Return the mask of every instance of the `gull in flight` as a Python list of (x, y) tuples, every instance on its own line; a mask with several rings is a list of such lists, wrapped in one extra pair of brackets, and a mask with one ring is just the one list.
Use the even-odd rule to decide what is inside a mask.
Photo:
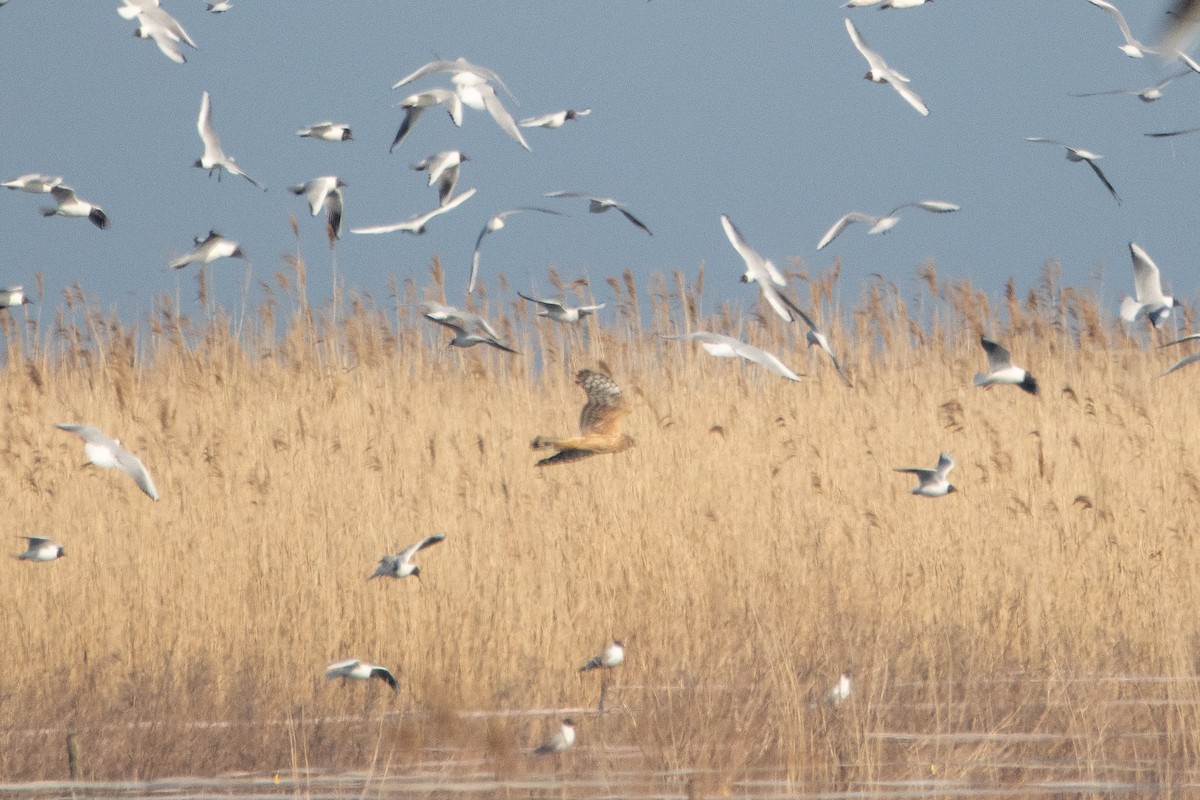
[[(500, 101), (491, 84), (499, 85), (511, 97), (512, 95), (497, 74), (491, 70), (468, 62), (460, 57), (454, 61), (436, 60), (428, 63), (396, 83), (392, 88), (397, 89), (423, 77), (442, 72), (449, 72), (460, 103), (477, 110), (486, 110), (501, 128), (507, 134), (528, 151), (530, 148), (512, 117)], [(403, 137), (398, 134), (397, 141)]]
[(204, 146), (203, 154), (192, 166), (209, 171), (210, 177), (215, 170), (219, 181), (222, 169), (234, 175), (240, 175), (256, 187), (266, 190), (263, 186), (241, 170), (232, 157), (225, 155), (217, 134), (213, 126), (211, 103), (209, 93), (204, 90), (197, 122), (197, 128)]
[(438, 59), (427, 63), (393, 85), (394, 90), (427, 76), (444, 72), (452, 73), (452, 75), (469, 74), (486, 81), (494, 83), (502, 88), (511, 97), (513, 96), (498, 75), (488, 68), (472, 64), (462, 57), (452, 60)]
[(1191, 74), (1194, 71), (1190, 68), (1170, 75), (1153, 85), (1137, 89), (1117, 89), (1093, 92), (1071, 94), (1070, 96), (1080, 98), (1107, 95), (1136, 95), (1144, 102), (1153, 102), (1161, 98), (1165, 87), (1178, 78)]
[(226, 238), (220, 233), (212, 229), (205, 238), (194, 237), (194, 248), (188, 253), (169, 262), (169, 266), (174, 269), (181, 269), (193, 263), (201, 265), (206, 265), (220, 258), (236, 258), (243, 259), (247, 258), (236, 242)]
[(772, 354), (738, 339), (724, 335), (702, 331), (678, 336), (662, 336), (666, 339), (692, 340), (699, 342), (705, 351), (714, 357), (727, 358), (741, 358), (759, 365), (784, 378), (793, 381), (799, 381), (800, 377), (791, 370)]
[(389, 154), (405, 138), (425, 110), (436, 105), (443, 105), (456, 126), (462, 126), (462, 101), (454, 91), (442, 88), (435, 88), (406, 97), (396, 105), (406, 109), (405, 117), (389, 149)]
[(387, 555), (380, 559), (378, 567), (368, 580), (378, 577), (389, 577), (398, 579), (410, 576), (415, 576), (420, 580), (421, 568), (417, 565), (412, 563), (413, 556), (422, 549), (443, 541), (446, 537), (446, 533), (436, 533), (412, 545), (395, 555)]
[[(954, 466), (954, 461), (949, 455), (942, 453), (935, 469), (906, 468), (896, 468), (894, 471), (915, 474), (920, 484), (911, 490), (911, 494), (927, 497), (941, 497), (958, 490), (947, 481), (947, 476)], [(848, 695), (849, 682), (847, 677), (846, 689)]]
[(605, 303), (593, 305), (574, 307), (566, 305), (565, 301), (559, 301), (548, 299), (540, 299), (525, 295), (518, 291), (518, 296), (541, 307), (537, 312), (537, 316), (546, 317), (561, 323), (571, 324), (579, 321), (584, 317), (605, 308)]
[(353, 140), (350, 125), (328, 121), (323, 121), (304, 127), (297, 131), (297, 136), (304, 138), (334, 142)]
[(555, 733), (546, 741), (533, 751), (535, 755), (559, 754), (573, 746), (576, 740), (575, 723), (571, 718), (564, 718), (561, 723), (561, 729)]
[(1014, 365), (1009, 350), (996, 342), (981, 337), (980, 342), (987, 356), (988, 364), (988, 374), (976, 373), (973, 379), (974, 386), (990, 388), (995, 385), (1018, 385), (1023, 391), (1036, 396), (1039, 392), (1039, 386), (1036, 378), (1023, 368)]
[(523, 119), (518, 122), (520, 127), (541, 127), (549, 129), (556, 129), (562, 127), (566, 122), (591, 114), (591, 108), (579, 110), (563, 110), (539, 116)]
[(27, 549), (14, 557), (20, 560), (24, 560), (36, 562), (45, 562), (52, 561), (65, 556), (64, 548), (47, 537), (33, 536), (35, 537), (19, 537), (27, 540)]
[(1128, 57), (1141, 58), (1147, 53), (1157, 53), (1159, 49), (1146, 46), (1133, 37), (1129, 26), (1120, 10), (1108, 0), (1087, 0), (1093, 5), (1112, 15), (1125, 41), (1119, 48)]
[(899, 212), (905, 208), (912, 207), (938, 213), (947, 213), (959, 211), (961, 207), (952, 203), (941, 201), (926, 200), (902, 204), (883, 216), (872, 215), (856, 211), (849, 212), (837, 220), (828, 230), (817, 245), (818, 250), (827, 246), (852, 223), (870, 223), (868, 234), (884, 233), (892, 229), (900, 220)]
[(432, 186), (435, 182), (439, 182), (439, 202), (444, 205), (453, 194), (458, 182), (461, 164), (471, 159), (459, 150), (450, 150), (436, 153), (413, 164), (411, 169), (428, 172), (428, 186)]
[(230, 0), (215, 0), (215, 2), (210, 2), (206, 3), (206, 9), (208, 12), (216, 14), (226, 12), (232, 9), (233, 6)]
[(1131, 323), (1143, 316), (1147, 317), (1156, 328), (1161, 326), (1169, 316), (1172, 308), (1181, 304), (1176, 299), (1163, 293), (1159, 268), (1140, 245), (1131, 242), (1129, 246), (1133, 265), (1136, 299), (1126, 296), (1121, 303), (1120, 316), (1126, 323)]
[(102, 230), (109, 228), (110, 221), (102, 208), (78, 197), (73, 188), (61, 184), (51, 188), (50, 192), (57, 206), (41, 208), (41, 212), (44, 217), (59, 215), (69, 217), (87, 217), (94, 225)]
[(55, 425), (60, 429), (76, 434), (84, 441), (84, 450), (90, 464), (104, 469), (117, 467), (131, 478), (145, 494), (155, 501), (159, 500), (159, 494), (150, 475), (140, 460), (121, 445), (119, 441), (108, 436), (95, 426), (69, 423), (62, 423)]
[(350, 233), (363, 234), (376, 234), (400, 231), (420, 235), (426, 233), (426, 225), (434, 218), (456, 208), (475, 194), (476, 188), (471, 188), (447, 201), (431, 211), (416, 216), (404, 221), (386, 225), (361, 228), (352, 228)]
[(850, 19), (846, 17), (845, 26), (854, 45), (867, 61), (870, 68), (864, 77), (872, 82), (890, 85), (907, 103), (923, 115), (928, 115), (928, 109), (919, 96), (909, 87), (910, 79), (888, 66), (885, 60), (880, 55), (869, 48)]
[(179, 47), (185, 43), (194, 49), (198, 47), (179, 22), (160, 7), (158, 0), (125, 0), (125, 4), (117, 9), (121, 17), (128, 20), (137, 19), (139, 26), (133, 35), (143, 39), (152, 39), (164, 55), (176, 63), (184, 63), (186, 60)]
[(482, 316), (435, 302), (421, 303), (421, 308), (426, 318), (455, 332), (454, 336), (448, 345), (462, 348), (466, 348), (479, 344), (486, 344), (509, 353), (518, 354), (516, 350), (502, 343), (498, 334), (491, 324)]
[(781, 299), (776, 287), (782, 288), (786, 286), (786, 279), (776, 266), (769, 260), (762, 257), (759, 253), (749, 246), (744, 237), (727, 216), (722, 213), (720, 220), (727, 237), (735, 250), (742, 258), (745, 264), (745, 271), (740, 280), (744, 283), (757, 283), (764, 298), (784, 321), (791, 322), (792, 318)]
[(356, 659), (350, 659), (330, 664), (326, 669), (325, 676), (328, 681), (338, 678), (360, 680), (366, 681), (376, 677), (386, 683), (394, 692), (398, 691), (398, 683), (391, 670)]
[(600, 372), (584, 369), (576, 374), (576, 384), (584, 390), (588, 399), (582, 410), (579, 423), (580, 435), (576, 437), (555, 437), (537, 436), (530, 445), (533, 450), (555, 449), (559, 452), (536, 463), (537, 467), (572, 462), (600, 454), (623, 452), (636, 444), (633, 438), (621, 432), (620, 425), (622, 418), (631, 412), (620, 388), (612, 378)]
[(824, 697), (826, 705), (832, 708), (837, 708), (850, 697), (851, 691), (851, 686), (852, 670), (847, 669), (841, 673), (838, 681), (826, 692)]
[(589, 201), (589, 213), (602, 213), (615, 208), (631, 223), (649, 235), (653, 235), (648, 227), (638, 219), (620, 202), (611, 198), (598, 197), (579, 192), (557, 191), (545, 193), (545, 197), (555, 197), (580, 198)]
[(11, 180), (0, 183), (0, 185), (10, 189), (33, 193), (49, 193), (55, 187), (61, 184), (64, 179), (60, 176), (51, 176), (34, 173), (20, 176)]
[(1040, 137), (1026, 137), (1026, 141), (1037, 143), (1043, 143), (1060, 146), (1066, 149), (1066, 157), (1068, 161), (1087, 163), (1111, 194), (1119, 205), (1121, 201), (1116, 190), (1095, 162), (1103, 156), (1087, 150), (1071, 146), (1057, 140)]
[(289, 186), (289, 191), (298, 196), (304, 195), (309, 203), (312, 216), (317, 216), (323, 209), (326, 213), (328, 226), (335, 238), (340, 238), (342, 230), (342, 218), (344, 206), (344, 197), (341, 189), (348, 184), (337, 176), (330, 175), (318, 177), (304, 183)]
[(0, 309), (10, 308), (32, 303), (32, 301), (25, 292), (23, 286), (17, 285), (0, 288)]
[(620, 640), (612, 639), (606, 645), (602, 651), (580, 668), (578, 672), (584, 672), (596, 669), (612, 669), (624, 663), (625, 652), (623, 644)]
[[(1194, 353), (1179, 360), (1163, 373), (1161, 377), (1172, 373), (1200, 360), (1200, 353)], [(1173, 346), (1192, 341), (1200, 340), (1200, 334), (1191, 334), (1163, 344), (1162, 347)]]
[(507, 218), (512, 215), (524, 211), (534, 211), (547, 214), (562, 216), (560, 212), (538, 207), (519, 207), (506, 210), (490, 218), (481, 231), (475, 244), (468, 290), (468, 294), (473, 292), (477, 281), (480, 256), (480, 248), (484, 237), (491, 233), (497, 232), (505, 227)]
[(853, 384), (843, 370), (838, 359), (832, 350), (827, 337), (815, 324), (809, 316), (797, 304), (792, 302), (786, 295), (780, 295), (786, 304), (804, 321), (808, 329), (806, 333), (806, 341), (809, 347), (817, 347), (825, 352), (829, 357), (839, 375), (847, 387), (853, 388)]

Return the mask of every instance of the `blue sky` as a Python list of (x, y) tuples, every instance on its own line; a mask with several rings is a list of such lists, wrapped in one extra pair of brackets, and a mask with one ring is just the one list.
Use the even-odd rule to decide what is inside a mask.
[[(238, 0), (226, 15), (206, 14), (202, 0), (165, 0), (199, 45), (185, 65), (172, 64), (116, 14), (117, 1), (13, 0), (0, 9), (0, 49), (6, 59), (0, 180), (35, 171), (57, 174), (109, 213), (113, 228), (102, 232), (83, 220), (39, 217), (48, 196), (3, 192), (0, 200), (6, 245), (0, 283), (31, 283), (43, 271), (51, 308), (73, 282), (127, 319), (143, 319), (155, 295), (180, 293), (195, 312), (194, 266), (174, 274), (165, 264), (212, 227), (238, 240), (251, 258), (254, 283), (270, 280), (294, 245), (287, 214), (298, 215), (312, 299), (327, 297), (329, 256), (321, 224), (285, 186), (327, 173), (346, 179), (347, 227), (394, 222), (435, 207), (436, 194), (409, 165), (438, 150), (461, 149), (470, 156), (458, 188), (477, 187), (476, 197), (431, 224), (427, 235), (345, 236), (338, 248), (338, 269), (347, 286), (389, 306), (389, 279), (428, 284), (428, 263), (436, 253), (447, 267), (449, 302), (462, 304), (475, 237), (489, 216), (512, 205), (547, 205), (572, 216), (524, 215), (484, 242), (482, 271), (493, 305), (517, 299), (497, 289), (499, 271), (519, 290), (549, 292), (549, 266), (568, 279), (588, 275), (598, 301), (612, 299), (602, 279), (630, 267), (640, 277), (679, 270), (690, 277), (705, 263), (708, 312), (725, 298), (752, 309), (757, 292), (736, 282), (743, 268), (720, 228), (719, 215), (727, 212), (757, 250), (783, 266), (795, 256), (813, 273), (842, 260), (841, 299), (853, 304), (867, 276), (878, 271), (916, 295), (916, 268), (932, 257), (942, 278), (964, 278), (996, 297), (1011, 275), (1022, 289), (1035, 283), (1046, 259), (1061, 259), (1066, 283), (1101, 290), (1111, 313), (1132, 284), (1127, 242), (1135, 239), (1155, 258), (1176, 295), (1193, 298), (1200, 135), (1153, 141), (1144, 132), (1200, 126), (1200, 74), (1179, 79), (1156, 104), (1128, 96), (1072, 98), (1069, 93), (1149, 85), (1177, 66), (1122, 56), (1111, 17), (1083, 0), (940, 0), (914, 10), (842, 9), (837, 1), (763, 2), (333, 2)], [(516, 118), (567, 108), (592, 107), (592, 115), (558, 130), (527, 129), (532, 152), (524, 152), (483, 113), (468, 109), (462, 129), (431, 111), (391, 156), (387, 150), (402, 117), (393, 83), (435, 56), (465, 58), (499, 72), (520, 103), (505, 100)], [(212, 93), (215, 123), (227, 153), (270, 189), (263, 193), (237, 178), (218, 181), (191, 167), (202, 148), (194, 125), (204, 89)], [(962, 212), (940, 216), (910, 209), (894, 231), (874, 237), (855, 225), (822, 252), (814, 248), (825, 230), (847, 210), (880, 213), (917, 198), (958, 202)], [(932, 113), (922, 118), (889, 88), (862, 80), (867, 67), (842, 27), (846, 15), (892, 66), (907, 74)], [(540, 197), (558, 188), (618, 197), (655, 232), (650, 238), (614, 214), (588, 215), (583, 204)], [(1054, 137), (1104, 154), (1101, 165), (1125, 202), (1118, 206), (1084, 164), (1067, 163), (1060, 149), (1024, 142), (1026, 136)], [(1157, 40), (1164, 4), (1126, 0), (1124, 11), (1139, 39)], [(324, 118), (351, 124), (355, 141), (335, 144), (297, 138), (295, 130)], [(222, 304), (233, 308), (244, 266), (227, 260), (208, 267)], [(450, 83), (439, 75), (415, 84), (413, 90)]]

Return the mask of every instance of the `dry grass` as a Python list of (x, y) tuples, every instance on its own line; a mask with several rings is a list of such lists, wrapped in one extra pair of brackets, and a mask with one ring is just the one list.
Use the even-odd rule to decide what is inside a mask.
[[(88, 778), (307, 768), (398, 770), (429, 747), (465, 747), (506, 777), (531, 769), (523, 754), (553, 726), (547, 719), (460, 719), (458, 711), (594, 706), (600, 686), (575, 671), (612, 634), (629, 647), (605, 716), (581, 718), (579, 747), (564, 768), (604, 771), (599, 745), (635, 747), (646, 768), (696, 773), (718, 788), (756, 768), (778, 766), (790, 779), (838, 786), (871, 779), (940, 776), (1018, 782), (1043, 777), (1031, 763), (1056, 760), (1072, 774), (1108, 779), (1136, 759), (1141, 780), (1184, 780), (1200, 746), (1197, 684), (1095, 681), (1101, 675), (1191, 676), (1196, 670), (1200, 556), (1191, 528), (1200, 512), (1200, 409), (1190, 392), (1195, 374), (1156, 377), (1173, 355), (1149, 351), (1117, 330), (1086, 292), (1059, 287), (1053, 267), (1026, 298), (1013, 289), (997, 308), (969, 285), (940, 282), (932, 264), (922, 272), (924, 295), (906, 299), (883, 279), (868, 285), (851, 309), (830, 307), (836, 275), (808, 282), (857, 385), (848, 391), (824, 361), (804, 352), (802, 332), (770, 318), (706, 312), (701, 281), (654, 279), (643, 296), (631, 275), (612, 280), (618, 324), (570, 331), (496, 299), (481, 305), (527, 355), (448, 351), (408, 305), (426, 295), (409, 284), (392, 310), (351, 295), (336, 316), (308, 307), (299, 253), (277, 276), (271, 300), (230, 322), (218, 310), (196, 323), (164, 298), (145, 330), (131, 329), (74, 291), (49, 332), (5, 320), (8, 354), (0, 396), (7, 417), (0, 472), (16, 534), (53, 535), (69, 555), (55, 564), (2, 563), (0, 635), (0, 775), (9, 780), (65, 777), (64, 731), (78, 731)], [(537, 470), (528, 443), (537, 434), (571, 431), (583, 398), (570, 375), (603, 360), (633, 400), (632, 452)], [(88, 421), (123, 439), (153, 471), (163, 500), (153, 504), (121, 475), (83, 470), (80, 442), (52, 424)], [(774, 351), (808, 378), (799, 385), (656, 337), (683, 329), (730, 330)], [(983, 363), (979, 333), (1001, 337), (1045, 387), (1039, 399), (1013, 389), (973, 390), (969, 378)], [(426, 581), (365, 582), (378, 558), (438, 529), (448, 540), (420, 555)], [(894, 467), (931, 465), (943, 449), (956, 457), (958, 494), (936, 500), (913, 497)], [(396, 668), (403, 688), (325, 683), (323, 665), (353, 655)], [(856, 669), (856, 697), (834, 713), (811, 706), (845, 664)], [(1054, 743), (923, 738), (947, 732), (1059, 733)], [(579, 282), (564, 289), (586, 300), (592, 290)]]

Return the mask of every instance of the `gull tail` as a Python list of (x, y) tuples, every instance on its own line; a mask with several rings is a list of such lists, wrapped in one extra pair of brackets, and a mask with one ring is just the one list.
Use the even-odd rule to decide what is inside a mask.
[(1123, 299), (1120, 309), (1120, 317), (1126, 322), (1134, 322), (1143, 311), (1145, 306), (1128, 296)]

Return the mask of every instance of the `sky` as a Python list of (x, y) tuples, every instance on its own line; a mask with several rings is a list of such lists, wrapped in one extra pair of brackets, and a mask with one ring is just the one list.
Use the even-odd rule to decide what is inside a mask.
[[(113, 227), (103, 232), (82, 219), (39, 216), (50, 196), (0, 192), (5, 253), (0, 260), (0, 284), (33, 285), (36, 271), (44, 274), (43, 315), (62, 304), (62, 289), (78, 282), (101, 308), (144, 321), (157, 295), (181, 296), (185, 311), (196, 312), (195, 266), (173, 272), (166, 263), (213, 227), (241, 243), (251, 266), (251, 306), (296, 246), (287, 216), (298, 216), (312, 301), (328, 299), (331, 259), (322, 224), (286, 187), (322, 174), (344, 178), (347, 228), (395, 222), (434, 208), (437, 194), (409, 165), (442, 149), (468, 154), (458, 189), (478, 188), (475, 197), (430, 224), (426, 235), (343, 235), (336, 264), (345, 287), (390, 308), (392, 283), (430, 286), (429, 263), (436, 254), (447, 270), (447, 299), (462, 306), (475, 239), (489, 216), (516, 205), (543, 205), (571, 216), (521, 214), (483, 242), (481, 272), (493, 308), (517, 300), (514, 290), (551, 295), (550, 267), (568, 280), (588, 276), (597, 301), (613, 300), (603, 278), (630, 269), (641, 280), (679, 270), (691, 281), (705, 264), (706, 313), (727, 300), (753, 311), (758, 291), (737, 281), (744, 269), (721, 229), (719, 214), (728, 214), (754, 248), (780, 266), (820, 273), (841, 259), (840, 301), (852, 306), (872, 273), (886, 275), (907, 297), (920, 294), (916, 270), (932, 258), (942, 279), (965, 279), (997, 299), (1011, 276), (1021, 290), (1035, 285), (1047, 259), (1061, 260), (1064, 283), (1098, 290), (1112, 315), (1133, 284), (1127, 243), (1137, 240), (1156, 261), (1174, 294), (1193, 299), (1200, 134), (1156, 141), (1143, 133), (1200, 126), (1200, 74), (1180, 78), (1153, 104), (1128, 95), (1075, 98), (1070, 93), (1148, 86), (1178, 68), (1155, 58), (1128, 59), (1112, 17), (1083, 0), (938, 0), (910, 10), (843, 9), (837, 0), (735, 3), (614, 0), (603, 2), (234, 1), (233, 11), (209, 15), (202, 0), (163, 0), (200, 46), (173, 64), (116, 13), (117, 0), (12, 0), (0, 8), (0, 49), (6, 62), (0, 94), (7, 119), (0, 154), (0, 181), (29, 172), (53, 173), (107, 211)], [(498, 72), (517, 99), (502, 98), (516, 119), (573, 107), (593, 113), (557, 130), (525, 129), (532, 152), (523, 151), (483, 112), (467, 109), (461, 129), (435, 108), (391, 155), (387, 151), (403, 115), (394, 105), (412, 91), (450, 84), (446, 74), (393, 91), (392, 84), (434, 57), (460, 57)], [(909, 208), (891, 232), (871, 237), (857, 224), (820, 252), (815, 246), (832, 222), (851, 210), (880, 214), (921, 198), (957, 203), (961, 212), (941, 215)], [(224, 148), (267, 192), (229, 175), (220, 181), (191, 166), (202, 150), (195, 121), (206, 89)], [(867, 66), (845, 33), (843, 18), (852, 18), (868, 44), (908, 77), (931, 111), (923, 118), (888, 87), (862, 80)], [(1124, 201), (1119, 206), (1085, 165), (1067, 162), (1062, 149), (1023, 141), (1028, 136), (1051, 137), (1104, 154), (1100, 163)], [(555, 189), (619, 198), (655, 233), (648, 237), (616, 214), (588, 215), (584, 201), (542, 198)], [(240, 262), (218, 261), (207, 269), (220, 304), (235, 309), (246, 270)], [(1138, 39), (1157, 41), (1165, 3), (1127, 0), (1123, 9)], [(353, 141), (330, 143), (298, 138), (298, 128), (327, 119), (352, 125)], [(512, 289), (501, 293), (495, 277), (503, 271)]]

